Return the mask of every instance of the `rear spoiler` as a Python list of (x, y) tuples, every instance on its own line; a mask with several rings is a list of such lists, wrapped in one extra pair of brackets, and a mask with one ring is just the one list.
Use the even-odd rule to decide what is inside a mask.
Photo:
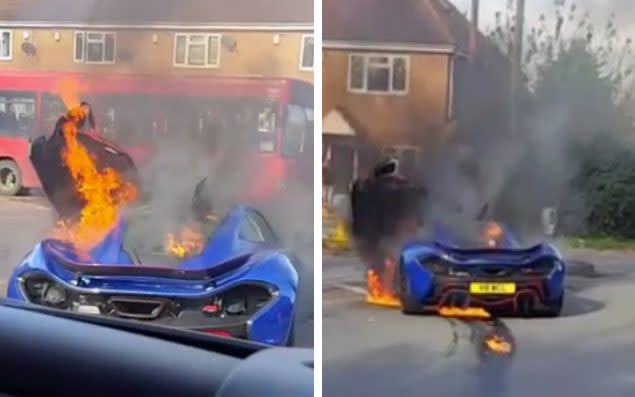
[(490, 248), (485, 247), (483, 248), (475, 248), (465, 249), (448, 246), (438, 242), (433, 243), (441, 250), (450, 254), (461, 255), (480, 255), (493, 254), (528, 255), (537, 255), (545, 252), (545, 248), (544, 244), (540, 243), (527, 248), (500, 248), (496, 247)]
[(518, 254), (529, 255), (541, 253), (545, 248), (543, 244), (537, 244), (527, 248), (500, 248), (496, 247), (492, 248), (459, 248), (453, 247), (437, 242), (433, 243), (440, 249), (450, 254), (467, 255), (492, 254), (492, 253), (501, 254)]
[(244, 254), (230, 259), (212, 267), (205, 269), (188, 270), (182, 269), (158, 266), (132, 265), (125, 265), (121, 266), (115, 265), (85, 264), (69, 259), (59, 250), (53, 246), (54, 240), (46, 240), (42, 242), (43, 254), (54, 260), (56, 263), (79, 276), (139, 276), (189, 280), (211, 280), (229, 272), (236, 270), (245, 265), (252, 255), (250, 254)]

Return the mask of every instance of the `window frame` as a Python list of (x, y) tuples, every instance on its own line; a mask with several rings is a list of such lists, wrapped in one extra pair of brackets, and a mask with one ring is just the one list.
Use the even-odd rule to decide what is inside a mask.
[[(410, 56), (406, 54), (401, 54), (374, 52), (372, 53), (353, 52), (348, 54), (347, 83), (348, 92), (357, 94), (380, 95), (396, 95), (401, 96), (408, 95), (409, 91), (410, 75)], [(385, 91), (381, 90), (368, 90), (368, 79), (369, 59), (374, 57), (383, 57), (388, 58), (388, 67), (389, 73), (388, 77), (389, 89)], [(394, 70), (394, 61), (397, 59), (403, 59), (405, 62), (405, 81), (404, 90), (393, 90)], [(361, 57), (363, 60), (363, 88), (356, 88), (352, 87), (353, 65), (353, 57)]]
[[(211, 69), (219, 69), (221, 64), (222, 44), (222, 33), (191, 33), (177, 32), (174, 33), (173, 46), (173, 54), (172, 63), (173, 67), (180, 68)], [(205, 65), (193, 65), (189, 64), (189, 49), (190, 41), (192, 36), (201, 36), (205, 37)], [(218, 51), (215, 64), (209, 64), (209, 42), (212, 37), (216, 38), (218, 41)], [(184, 63), (177, 63), (177, 44), (179, 37), (185, 37), (185, 52)]]
[[(8, 61), (12, 60), (13, 50), (13, 30), (9, 29), (0, 29), (0, 56), (0, 61)], [(1, 55), (2, 54), (1, 39), (1, 35), (3, 35), (6, 33), (10, 34), (9, 35), (9, 52), (8, 50), (9, 55), (5, 57)]]
[(301, 38), (301, 46), (299, 64), (299, 70), (302, 71), (313, 71), (314, 67), (315, 43), (313, 45), (313, 52), (314, 50), (313, 58), (313, 62), (311, 66), (305, 66), (304, 63), (304, 58), (306, 47), (306, 43), (307, 39), (311, 38), (314, 42), (314, 34), (303, 34)]
[[(73, 57), (74, 63), (90, 64), (95, 65), (112, 65), (116, 63), (117, 43), (117, 36), (116, 32), (112, 31), (77, 30), (73, 34)], [(89, 43), (88, 34), (100, 34), (102, 37), (101, 42), (103, 46), (102, 61), (88, 61), (86, 56), (88, 41)], [(106, 37), (111, 34), (113, 38), (113, 55), (112, 60), (105, 60), (106, 50)], [(78, 35), (82, 35), (82, 50), (81, 57), (78, 57), (77, 50)], [(90, 42), (97, 42), (99, 41), (91, 38)]]
[[(248, 213), (242, 220), (239, 229), (239, 238), (250, 243), (263, 245), (266, 244), (266, 240), (263, 234), (258, 225), (252, 218)], [(244, 230), (245, 225), (252, 228), (255, 233), (259, 238), (256, 240), (252, 239), (245, 235)]]
[(250, 224), (257, 229), (258, 233), (262, 238), (262, 242), (260, 244), (270, 245), (274, 245), (279, 243), (279, 238), (273, 229), (271, 225), (264, 216), (260, 212), (253, 209), (248, 209), (245, 215), (249, 220)]

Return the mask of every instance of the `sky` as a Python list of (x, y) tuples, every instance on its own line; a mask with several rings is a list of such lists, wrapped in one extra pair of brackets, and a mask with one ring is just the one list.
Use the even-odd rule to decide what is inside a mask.
[[(635, 39), (635, 4), (632, 0), (526, 0), (526, 9), (527, 25), (531, 26), (532, 22), (537, 21), (538, 17), (541, 13), (545, 13), (547, 17), (553, 16), (553, 8), (554, 2), (564, 2), (568, 9), (571, 4), (575, 3), (579, 9), (590, 12), (591, 17), (594, 22), (599, 23), (603, 26), (612, 12), (616, 14), (616, 23), (622, 33)], [(487, 27), (494, 25), (494, 16), (496, 11), (505, 11), (508, 0), (480, 0), (480, 28), (483, 30)], [(468, 16), (471, 8), (471, 0), (450, 0), (458, 8), (462, 11), (468, 11)]]

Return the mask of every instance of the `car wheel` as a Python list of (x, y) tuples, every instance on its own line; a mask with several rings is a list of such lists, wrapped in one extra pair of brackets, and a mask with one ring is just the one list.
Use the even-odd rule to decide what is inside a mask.
[(292, 321), (292, 324), (290, 330), (289, 337), (288, 335), (286, 346), (289, 347), (294, 347), (295, 345), (295, 317)]
[(403, 313), (408, 315), (417, 314), (423, 314), (424, 312), (423, 307), (415, 298), (410, 295), (407, 276), (405, 272), (400, 265), (397, 272), (398, 286), (398, 292), (401, 305), (401, 309)]
[(22, 178), (21, 173), (19, 168), (15, 162), (11, 160), (2, 160), (0, 163), (0, 195), (5, 196), (15, 196), (21, 190), (22, 186)]
[(553, 318), (558, 317), (560, 316), (563, 308), (564, 300), (564, 293), (562, 293), (560, 297), (555, 301), (549, 303), (544, 311), (544, 316)]

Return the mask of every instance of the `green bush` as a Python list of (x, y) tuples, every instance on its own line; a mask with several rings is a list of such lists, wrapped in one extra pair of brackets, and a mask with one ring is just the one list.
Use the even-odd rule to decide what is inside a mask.
[(635, 156), (631, 150), (623, 148), (614, 148), (611, 159), (602, 156), (587, 163), (577, 178), (577, 187), (584, 195), (587, 210), (586, 215), (587, 233), (595, 235), (608, 235), (623, 238), (635, 238)]
[(518, 161), (497, 203), (497, 211), (510, 223), (538, 226), (540, 209), (545, 206), (557, 206), (561, 214), (560, 232), (571, 234), (608, 235), (625, 238), (635, 237), (635, 153), (629, 140), (633, 133), (632, 122), (614, 100), (614, 81), (601, 76), (601, 64), (583, 41), (572, 42), (560, 52), (558, 58), (543, 64), (536, 82), (534, 99), (527, 132), (525, 156)]

